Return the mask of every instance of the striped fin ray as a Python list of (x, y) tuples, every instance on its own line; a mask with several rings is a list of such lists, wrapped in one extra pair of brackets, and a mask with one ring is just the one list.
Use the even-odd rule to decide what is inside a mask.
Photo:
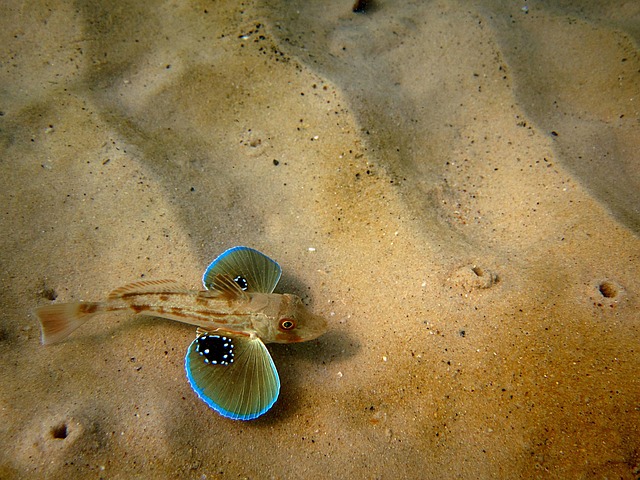
[(208, 267), (203, 276), (203, 283), (206, 289), (216, 289), (216, 275), (227, 276), (236, 282), (242, 290), (249, 292), (272, 293), (281, 276), (281, 268), (279, 264), (259, 251), (247, 247), (239, 246), (227, 250), (217, 257)]
[(248, 301), (249, 297), (246, 292), (242, 290), (241, 286), (228, 275), (217, 274), (213, 279), (212, 284), (212, 290), (206, 294), (212, 294), (229, 300)]

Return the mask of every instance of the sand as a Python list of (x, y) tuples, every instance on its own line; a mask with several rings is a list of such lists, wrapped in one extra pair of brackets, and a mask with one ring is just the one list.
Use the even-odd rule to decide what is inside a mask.
[[(554, 2), (493, 0), (471, 2), (373, 1), (366, 13), (352, 13), (350, 1), (20, 2), (9, 0), (0, 5), (0, 120), (2, 315), (0, 326), (0, 478), (630, 478), (640, 476), (640, 168), (637, 161), (640, 144), (640, 6), (635, 2)], [(331, 323), (329, 333), (309, 343), (270, 346), (282, 380), (282, 395), (267, 415), (247, 423), (222, 418), (197, 399), (184, 376), (184, 353), (194, 337), (194, 327), (164, 320), (118, 315), (98, 317), (60, 344), (41, 347), (34, 307), (56, 302), (100, 299), (117, 286), (142, 278), (172, 278), (198, 288), (203, 270), (220, 252), (236, 244), (255, 247), (278, 261), (285, 272), (277, 291), (296, 293)]]

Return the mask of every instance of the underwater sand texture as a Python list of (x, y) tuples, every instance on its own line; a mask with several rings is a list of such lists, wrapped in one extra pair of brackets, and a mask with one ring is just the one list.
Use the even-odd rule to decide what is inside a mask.
[[(353, 14), (350, 2), (8, 2), (0, 4), (0, 88), (2, 321), (0, 325), (0, 478), (573, 478), (637, 478), (640, 473), (640, 427), (638, 141), (639, 100), (638, 9), (634, 2), (464, 2), (375, 2), (367, 14)], [(331, 331), (310, 343), (269, 346), (283, 383), (279, 400), (265, 416), (247, 423), (222, 418), (195, 397), (184, 375), (184, 356), (195, 328), (166, 320), (118, 315), (97, 317), (60, 344), (42, 348), (33, 307), (56, 301), (98, 300), (120, 285), (142, 278), (172, 278), (197, 288), (207, 263), (234, 244), (255, 247), (280, 262), (284, 275), (276, 291), (300, 294), (314, 312), (328, 317)]]

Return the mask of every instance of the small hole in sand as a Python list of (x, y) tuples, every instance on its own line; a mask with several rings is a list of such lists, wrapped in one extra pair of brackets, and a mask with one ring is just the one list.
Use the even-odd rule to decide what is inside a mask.
[(58, 296), (57, 292), (52, 288), (48, 287), (43, 287), (41, 291), (39, 292), (41, 297), (42, 297), (48, 300), (55, 300)]
[(68, 433), (67, 426), (65, 423), (60, 423), (62, 424), (57, 425), (52, 428), (51, 433), (52, 437), (56, 439), (64, 439), (67, 437)]
[(618, 293), (618, 289), (615, 284), (606, 281), (602, 283), (598, 286), (600, 293), (606, 298), (612, 298), (616, 297)]
[(471, 268), (473, 269), (472, 270), (478, 277), (482, 277), (484, 274), (484, 272), (482, 268), (475, 266)]

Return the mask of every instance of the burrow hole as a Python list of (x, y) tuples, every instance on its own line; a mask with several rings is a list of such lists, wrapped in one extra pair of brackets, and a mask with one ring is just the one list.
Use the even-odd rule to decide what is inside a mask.
[(615, 298), (618, 293), (618, 287), (614, 283), (605, 281), (600, 284), (598, 288), (603, 297), (608, 298)]
[(63, 439), (67, 438), (68, 434), (68, 429), (66, 424), (64, 423), (60, 423), (52, 428), (51, 430), (51, 434), (53, 438), (58, 439)]
[(484, 273), (483, 269), (477, 266), (473, 266), (475, 267), (472, 267), (472, 270), (476, 276), (481, 277), (485, 274)]

